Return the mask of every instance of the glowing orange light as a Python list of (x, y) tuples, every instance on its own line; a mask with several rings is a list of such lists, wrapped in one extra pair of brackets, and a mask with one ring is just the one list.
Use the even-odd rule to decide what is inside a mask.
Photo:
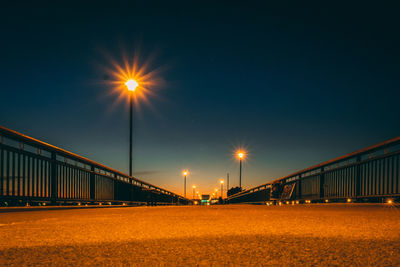
[(193, 185), (192, 188), (195, 189), (196, 187), (197, 186)]
[(158, 89), (165, 83), (159, 74), (163, 71), (164, 67), (153, 68), (152, 65), (153, 56), (143, 60), (139, 60), (139, 53), (135, 53), (134, 57), (123, 52), (121, 60), (116, 60), (109, 55), (105, 55), (108, 61), (107, 65), (102, 67), (105, 74), (105, 83), (111, 85), (113, 90), (109, 93), (117, 95), (117, 100), (111, 108), (119, 103), (125, 101), (127, 104), (130, 100), (129, 94), (133, 99), (133, 103), (138, 109), (141, 103), (143, 103), (152, 107), (148, 97), (155, 97)]
[(223, 184), (224, 182), (224, 180), (220, 180), (220, 184)]
[(349, 203), (352, 201), (349, 197), (347, 200), (348, 204)]
[(183, 175), (186, 176), (188, 175), (188, 171), (186, 169), (184, 172), (183, 170)]
[(393, 202), (394, 201), (390, 199), (388, 200), (387, 201), (388, 204), (392, 204)]
[(244, 152), (238, 152), (237, 155), (239, 159), (243, 159), (245, 155)]
[(135, 91), (138, 86), (138, 84), (135, 80), (131, 79), (130, 79), (126, 81), (125, 84), (127, 86), (128, 90), (133, 91)]

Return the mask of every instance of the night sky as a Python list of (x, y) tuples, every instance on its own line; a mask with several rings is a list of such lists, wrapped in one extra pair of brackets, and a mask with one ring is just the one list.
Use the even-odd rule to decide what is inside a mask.
[(204, 194), (218, 187), (217, 181), (230, 172), (232, 185), (238, 185), (238, 163), (232, 155), (236, 148), (245, 147), (249, 154), (244, 166), (243, 185), (248, 188), (330, 159), (399, 135), (400, 59), (399, 8), (394, 1), (358, 2), (329, 2), (278, 1), (276, 5), (245, 1), (240, 4), (192, 1), (178, 3), (143, 1), (135, 3), (112, 1), (105, 3), (81, 1), (87, 3), (74, 6), (2, 6), (0, 10), (1, 54), (0, 73), (0, 125), (4, 126), (86, 157), (124, 172), (128, 172), (128, 105), (112, 94), (104, 67), (109, 65), (109, 57), (122, 64), (123, 54), (131, 55), (139, 50), (143, 62), (152, 57), (151, 68), (161, 68), (160, 76), (166, 83), (154, 89), (155, 96), (149, 98), (149, 104), (142, 103), (134, 114), (134, 173), (138, 178), (183, 194), (182, 170), (186, 168), (190, 171), (188, 187), (195, 183)]

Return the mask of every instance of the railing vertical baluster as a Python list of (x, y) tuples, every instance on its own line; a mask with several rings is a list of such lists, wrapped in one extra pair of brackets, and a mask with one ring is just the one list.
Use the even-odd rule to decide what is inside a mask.
[(120, 200), (118, 189), (118, 178), (116, 173), (114, 173), (114, 176), (115, 180), (113, 180), (114, 191), (113, 194), (113, 200)]
[(70, 199), (73, 198), (73, 192), (72, 188), (73, 178), (73, 167), (71, 166), (69, 166), (69, 197)]
[(44, 195), (47, 199), (49, 197), (48, 192), (48, 187), (47, 189), (48, 184), (49, 164), (47, 160), (44, 163), (44, 169), (45, 167), (44, 174), (45, 174), (44, 181)]
[(4, 195), (4, 151), (0, 143), (0, 196)]
[(51, 153), (50, 170), (50, 180), (51, 190), (50, 188), (51, 196), (52, 203), (55, 204), (58, 196), (58, 181), (57, 172), (58, 174), (57, 168), (56, 153), (54, 152)]
[(70, 167), (66, 165), (66, 179), (65, 183), (66, 182), (65, 186), (66, 192), (66, 197), (67, 199), (70, 198)]
[(10, 188), (9, 178), (10, 180), (10, 153), (7, 149), (6, 158), (6, 194), (4, 194), (8, 196), (10, 193), (9, 186)]
[(70, 195), (69, 193), (71, 200), (73, 197), (73, 191), (74, 175), (74, 167), (70, 166), (70, 175), (69, 179), (70, 178), (69, 183), (70, 191)]
[(81, 189), (82, 185), (82, 178), (81, 180), (82, 171), (79, 169), (78, 168), (77, 175), (77, 198), (79, 199), (83, 198), (81, 197), (82, 187)]
[(298, 184), (299, 188), (299, 195), (298, 199), (302, 199), (302, 176), (303, 175), (299, 174)]
[(44, 160), (42, 159), (41, 158), (40, 163), (41, 180), (40, 195), (42, 198), (45, 197), (44, 192)]
[(70, 198), (73, 199), (75, 198), (74, 193), (75, 176), (75, 167), (72, 167), (71, 165), (70, 170)]
[(15, 184), (16, 186), (15, 179), (16, 178), (15, 165), (16, 157), (15, 152), (12, 152), (12, 177), (11, 175), (12, 181), (11, 180), (12, 184), (12, 188), (11, 193), (12, 191), (11, 195), (14, 196), (15, 196)]
[(40, 174), (39, 171), (39, 160), (40, 162), (39, 158), (36, 158), (36, 180), (35, 178), (36, 182), (36, 196), (39, 197), (40, 179), (39, 174)]
[(390, 171), (390, 178), (391, 176), (390, 183), (390, 194), (394, 194), (395, 193), (394, 186), (394, 169), (395, 167), (394, 162), (395, 156), (393, 156), (389, 159), (391, 160), (390, 165), (391, 166)]
[(21, 196), (21, 155), (19, 152), (17, 155), (18, 162), (17, 160), (17, 178), (18, 176), (17, 181), (17, 196)]
[(74, 199), (78, 198), (76, 196), (76, 187), (77, 183), (76, 179), (76, 175), (77, 171), (75, 166), (73, 169), (73, 182), (72, 186), (73, 190), (73, 197)]
[(33, 156), (31, 159), (32, 160), (31, 169), (31, 196), (35, 197), (36, 183), (36, 177), (35, 179), (36, 173), (36, 169), (35, 164), (36, 160)]
[(27, 162), (27, 196), (31, 196), (31, 158), (28, 156), (26, 156)]
[(27, 196), (26, 185), (26, 155), (22, 154), (22, 178), (23, 176), (22, 183), (22, 196)]
[(70, 167), (66, 165), (65, 164), (66, 172), (65, 185), (66, 195), (67, 200), (70, 196)]
[(320, 179), (319, 184), (320, 182), (319, 186), (320, 196), (319, 196), (322, 200), (325, 196), (325, 187), (324, 189), (325, 183), (325, 174), (324, 170), (325, 171), (324, 167), (321, 167), (320, 172)]
[(90, 198), (91, 200), (95, 200), (96, 196), (95, 191), (96, 193), (96, 190), (95, 169), (93, 165), (91, 165), (90, 180)]
[(67, 172), (67, 166), (65, 162), (63, 165), (63, 198), (66, 199), (67, 197), (67, 183), (68, 179)]
[(398, 156), (394, 155), (392, 157), (392, 194), (394, 194), (398, 193), (397, 188), (396, 179), (397, 181), (396, 173), (396, 169), (399, 167), (396, 165), (397, 157)]

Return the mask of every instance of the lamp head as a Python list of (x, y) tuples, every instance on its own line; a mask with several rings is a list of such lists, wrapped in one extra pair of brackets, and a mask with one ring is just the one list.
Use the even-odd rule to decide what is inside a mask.
[(134, 91), (135, 91), (138, 85), (138, 84), (135, 80), (131, 79), (130, 79), (126, 81), (125, 85), (127, 86), (128, 90), (133, 92)]

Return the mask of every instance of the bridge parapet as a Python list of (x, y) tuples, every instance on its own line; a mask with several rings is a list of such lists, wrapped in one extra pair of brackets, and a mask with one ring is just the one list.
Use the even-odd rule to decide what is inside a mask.
[(313, 202), (345, 201), (382, 200), (392, 198), (400, 198), (400, 136), (386, 141), (310, 167), (250, 189), (238, 193), (227, 198), (227, 202), (232, 203), (254, 202), (263, 203), (274, 201), (284, 202), (289, 201), (304, 202), (308, 203)]
[(86, 158), (38, 140), (6, 128), (0, 125), (0, 201), (11, 203), (16, 203), (20, 202), (27, 203), (31, 201), (41, 202), (50, 201), (54, 203), (61, 202), (100, 202), (127, 202), (177, 204), (189, 204), (190, 200), (174, 193), (131, 176)]

